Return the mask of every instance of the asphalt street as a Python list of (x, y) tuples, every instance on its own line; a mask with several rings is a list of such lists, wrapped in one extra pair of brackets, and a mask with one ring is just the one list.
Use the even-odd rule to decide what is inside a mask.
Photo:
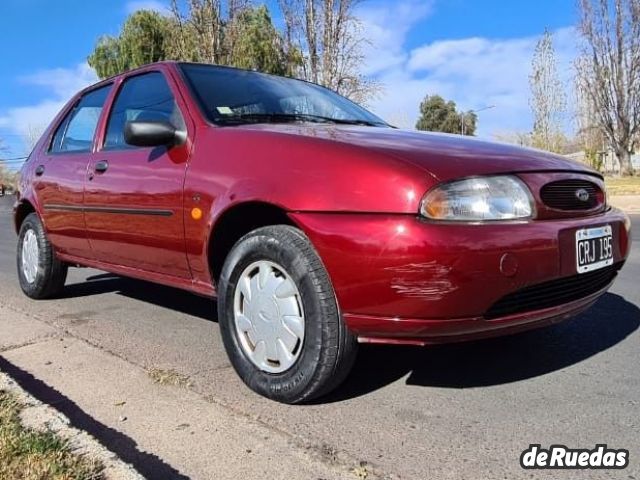
[[(612, 289), (591, 310), (563, 324), (514, 336), (470, 343), (421, 348), (409, 347), (363, 346), (353, 373), (336, 393), (310, 406), (283, 406), (256, 396), (239, 381), (227, 360), (218, 331), (214, 302), (177, 290), (120, 277), (90, 269), (71, 269), (64, 298), (34, 303), (21, 294), (15, 274), (16, 237), (11, 224), (10, 198), (0, 198), (0, 299), (24, 311), (39, 312), (47, 321), (129, 362), (147, 368), (172, 369), (191, 378), (193, 392), (322, 448), (329, 454), (342, 452), (397, 477), (409, 479), (488, 478), (640, 478), (640, 215), (632, 216), (634, 244), (631, 257)], [(593, 448), (597, 443), (630, 450), (630, 465), (626, 470), (533, 472), (520, 469), (520, 453), (533, 443), (542, 445), (563, 444), (573, 448)]]

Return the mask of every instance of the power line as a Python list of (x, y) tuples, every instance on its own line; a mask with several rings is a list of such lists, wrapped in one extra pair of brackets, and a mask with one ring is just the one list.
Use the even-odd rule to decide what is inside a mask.
[(2, 158), (0, 158), (0, 162), (5, 162), (7, 163), (12, 162), (23, 161), (27, 159), (29, 157), (27, 156), (23, 156), (21, 157)]

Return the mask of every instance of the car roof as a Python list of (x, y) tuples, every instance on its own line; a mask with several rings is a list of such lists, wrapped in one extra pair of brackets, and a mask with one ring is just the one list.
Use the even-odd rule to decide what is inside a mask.
[(113, 75), (100, 80), (82, 89), (79, 93), (82, 94), (100, 87), (106, 84), (111, 83), (122, 77), (126, 77), (129, 76), (152, 69), (155, 67), (159, 67), (167, 65), (175, 65), (179, 63), (175, 61), (161, 61), (142, 65), (142, 66)]
[(164, 60), (143, 65), (139, 67), (116, 74), (101, 80), (79, 91), (77, 95), (82, 95), (90, 91), (101, 87), (102, 86), (115, 81), (120, 78), (131, 76), (153, 69), (155, 67), (188, 65), (203, 66), (211, 68), (249, 72), (272, 77), (285, 78), (311, 84), (317, 86), (322, 86), (306, 80), (288, 76), (271, 74), (254, 70), (225, 65), (214, 64), (201, 62), (193, 62), (169, 60)]

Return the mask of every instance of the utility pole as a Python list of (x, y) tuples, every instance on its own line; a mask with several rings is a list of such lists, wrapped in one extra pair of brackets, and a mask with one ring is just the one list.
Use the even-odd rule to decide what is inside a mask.
[(496, 107), (496, 105), (490, 105), (479, 109), (471, 110), (468, 112), (461, 112), (461, 135), (465, 136), (465, 117), (466, 113), (472, 114), (473, 113), (477, 113), (486, 110), (491, 109)]

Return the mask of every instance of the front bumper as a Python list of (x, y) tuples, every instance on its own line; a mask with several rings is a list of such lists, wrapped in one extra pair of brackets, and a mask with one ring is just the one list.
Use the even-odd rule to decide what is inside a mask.
[(349, 328), (363, 341), (385, 341), (419, 343), (440, 343), (503, 334), (556, 322), (577, 314), (592, 305), (609, 286), (561, 305), (490, 319), (485, 317), (491, 306), (506, 295), (529, 286), (576, 275), (575, 230), (611, 224), (614, 238), (614, 262), (620, 266), (630, 251), (629, 221), (624, 213), (615, 208), (599, 215), (573, 219), (477, 224), (438, 223), (407, 215), (297, 213), (291, 217), (306, 233), (318, 251), (330, 275), (343, 316)]

